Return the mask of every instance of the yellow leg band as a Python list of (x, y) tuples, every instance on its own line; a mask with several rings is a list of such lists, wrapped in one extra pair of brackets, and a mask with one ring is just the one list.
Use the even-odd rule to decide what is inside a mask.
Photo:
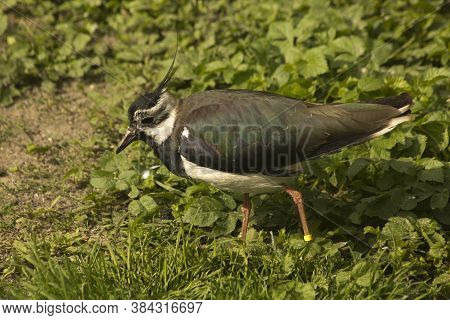
[(306, 234), (308, 235), (304, 235), (304, 241), (307, 242), (313, 241), (313, 239), (314, 239), (312, 234)]

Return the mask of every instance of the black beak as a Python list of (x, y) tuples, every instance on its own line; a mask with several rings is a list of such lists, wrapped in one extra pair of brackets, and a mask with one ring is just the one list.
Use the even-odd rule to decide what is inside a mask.
[(128, 145), (137, 140), (138, 137), (137, 134), (133, 131), (129, 129), (128, 129), (124, 137), (120, 143), (119, 147), (115, 150), (117, 154), (124, 150)]

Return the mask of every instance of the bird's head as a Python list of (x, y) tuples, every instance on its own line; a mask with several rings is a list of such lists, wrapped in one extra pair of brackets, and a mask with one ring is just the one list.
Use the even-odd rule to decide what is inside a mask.
[(142, 140), (154, 145), (159, 145), (165, 141), (172, 132), (177, 111), (178, 99), (165, 90), (167, 85), (174, 73), (173, 65), (174, 67), (175, 57), (171, 66), (165, 77), (154, 91), (139, 96), (130, 106), (128, 110), (128, 115), (129, 125), (124, 137), (116, 150), (116, 154), (122, 151), (133, 142), (138, 140)]

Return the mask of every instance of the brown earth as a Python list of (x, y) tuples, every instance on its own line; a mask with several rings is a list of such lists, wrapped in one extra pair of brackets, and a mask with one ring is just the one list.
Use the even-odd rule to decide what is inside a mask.
[[(87, 190), (88, 180), (87, 163), (94, 165), (96, 157), (92, 148), (92, 137), (94, 130), (89, 121), (89, 115), (93, 104), (83, 91), (71, 84), (57, 92), (47, 93), (37, 89), (29, 91), (24, 97), (8, 108), (1, 107), (0, 122), (0, 261), (4, 260), (14, 240), (18, 240), (29, 231), (41, 233), (49, 228), (59, 224), (65, 217), (80, 206), (80, 200)], [(37, 225), (30, 223), (31, 219), (41, 221)]]

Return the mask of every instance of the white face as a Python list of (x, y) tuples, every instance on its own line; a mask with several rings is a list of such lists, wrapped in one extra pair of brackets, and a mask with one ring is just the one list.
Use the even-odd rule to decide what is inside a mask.
[(177, 112), (176, 107), (168, 104), (168, 94), (164, 92), (154, 107), (146, 110), (137, 110), (134, 115), (133, 118), (136, 124), (138, 131), (143, 132), (154, 140), (157, 144), (161, 144), (170, 136), (173, 131)]
[(172, 134), (176, 118), (176, 110), (172, 110), (171, 112), (170, 110), (168, 117), (164, 120), (156, 125), (152, 127), (145, 127), (145, 126), (141, 129), (144, 131), (146, 135), (152, 137), (155, 142), (160, 145), (161, 144)]

